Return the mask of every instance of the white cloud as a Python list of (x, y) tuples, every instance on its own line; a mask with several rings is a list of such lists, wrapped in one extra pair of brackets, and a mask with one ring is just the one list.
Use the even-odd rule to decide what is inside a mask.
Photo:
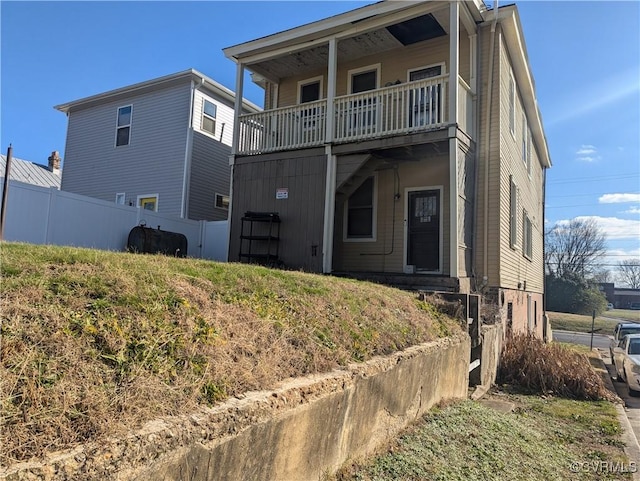
[[(614, 217), (586, 216), (579, 216), (574, 219), (576, 220), (585, 221), (590, 220), (594, 220), (598, 226), (606, 235), (608, 240), (617, 239), (636, 239), (640, 241), (640, 220), (635, 220), (621, 219)], [(561, 220), (556, 223), (563, 225), (567, 224), (570, 220)]]
[(575, 154), (581, 156), (586, 155), (595, 154), (597, 151), (594, 145), (582, 145)]
[(603, 195), (598, 199), (600, 203), (604, 204), (619, 203), (629, 203), (640, 202), (640, 193), (617, 193), (613, 194), (607, 194)]
[(640, 214), (640, 206), (634, 206), (636, 207), (632, 207), (627, 210), (622, 212), (622, 213), (627, 214)]
[(587, 144), (584, 144), (577, 150), (575, 154), (578, 161), (585, 162), (595, 162), (601, 158), (597, 155), (597, 150), (595, 146)]

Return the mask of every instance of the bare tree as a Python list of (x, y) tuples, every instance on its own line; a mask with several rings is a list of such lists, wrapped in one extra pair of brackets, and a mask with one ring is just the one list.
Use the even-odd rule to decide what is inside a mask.
[(560, 278), (577, 277), (581, 278), (592, 277), (597, 271), (597, 261), (606, 253), (606, 235), (598, 226), (594, 219), (574, 219), (568, 222), (556, 224), (546, 235), (545, 242), (545, 261), (547, 273), (552, 274)]
[(617, 268), (617, 278), (622, 283), (633, 289), (640, 289), (640, 259), (636, 258), (637, 259), (628, 259), (620, 261)]
[(601, 283), (612, 283), (613, 281), (613, 272), (608, 269), (602, 268), (594, 272), (593, 276), (593, 280), (596, 282)]

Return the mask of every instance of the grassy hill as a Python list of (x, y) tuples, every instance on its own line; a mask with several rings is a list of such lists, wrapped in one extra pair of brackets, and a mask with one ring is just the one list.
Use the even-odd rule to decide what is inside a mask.
[(291, 271), (275, 270), (254, 266), (70, 248), (3, 243), (1, 247), (1, 291), (0, 398), (1, 414), (0, 463), (7, 464), (86, 441), (134, 429), (150, 419), (188, 412), (202, 405), (210, 405), (246, 391), (267, 388), (285, 378), (325, 371), (459, 331), (456, 323), (410, 293), (373, 284)]

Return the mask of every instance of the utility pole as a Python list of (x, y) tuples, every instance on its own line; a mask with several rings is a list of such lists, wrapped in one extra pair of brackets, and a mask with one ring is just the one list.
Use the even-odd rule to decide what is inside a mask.
[(9, 181), (10, 175), (12, 155), (12, 145), (10, 144), (8, 148), (5, 168), (3, 189), (2, 200), (0, 208), (0, 240), (4, 240), (4, 232), (6, 213), (8, 194)]

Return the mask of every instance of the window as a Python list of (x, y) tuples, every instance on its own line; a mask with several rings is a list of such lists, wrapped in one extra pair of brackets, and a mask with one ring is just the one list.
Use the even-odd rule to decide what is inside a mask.
[[(441, 84), (411, 88), (409, 92), (409, 113), (410, 111), (409, 124), (410, 127), (421, 125), (432, 124), (441, 121), (442, 103)], [(418, 81), (439, 76), (443, 74), (444, 64), (436, 65), (409, 71), (408, 80), (411, 82)]]
[(215, 196), (215, 207), (221, 209), (228, 210), (230, 201), (229, 196), (216, 193)]
[(513, 179), (513, 176), (510, 176), (510, 243), (511, 247), (515, 249), (517, 240), (517, 188)]
[(531, 168), (532, 170), (531, 161), (531, 134), (530, 130), (527, 130), (527, 160), (526, 158), (527, 172), (530, 178), (531, 176)]
[(217, 105), (205, 99), (203, 103), (202, 129), (203, 130), (212, 134), (215, 135), (215, 131), (217, 110)]
[(523, 255), (531, 260), (532, 254), (532, 224), (530, 219), (525, 209), (523, 212)]
[(132, 105), (127, 105), (129, 106), (119, 107), (117, 113), (116, 146), (127, 146), (130, 142), (130, 135), (132, 115)]
[[(356, 134), (362, 134), (375, 132), (377, 111), (376, 110), (376, 97), (365, 95), (363, 97), (350, 102), (349, 107), (350, 112), (349, 116), (349, 128)], [(378, 89), (380, 68), (380, 64), (356, 69), (348, 71), (348, 90), (350, 94), (355, 94)]]
[(527, 130), (528, 132), (527, 125), (526, 116), (523, 112), (522, 117), (522, 159), (525, 165), (527, 164), (527, 157), (528, 159), (527, 150), (528, 144), (527, 139), (528, 135), (527, 134)]
[(124, 205), (125, 203), (125, 193), (117, 193), (116, 196), (115, 203), (119, 205)]
[(374, 236), (374, 188), (375, 180), (373, 176), (366, 179), (349, 198), (347, 204), (347, 212), (346, 231), (348, 239), (372, 239)]
[(157, 212), (158, 208), (158, 197), (157, 193), (152, 195), (143, 195), (137, 197), (137, 206), (143, 209), (143, 210), (147, 210)]
[(298, 82), (298, 104), (305, 103), (320, 100), (322, 93), (322, 81), (323, 77), (319, 76)]
[(512, 74), (509, 79), (509, 127), (512, 134), (515, 135), (515, 82)]

